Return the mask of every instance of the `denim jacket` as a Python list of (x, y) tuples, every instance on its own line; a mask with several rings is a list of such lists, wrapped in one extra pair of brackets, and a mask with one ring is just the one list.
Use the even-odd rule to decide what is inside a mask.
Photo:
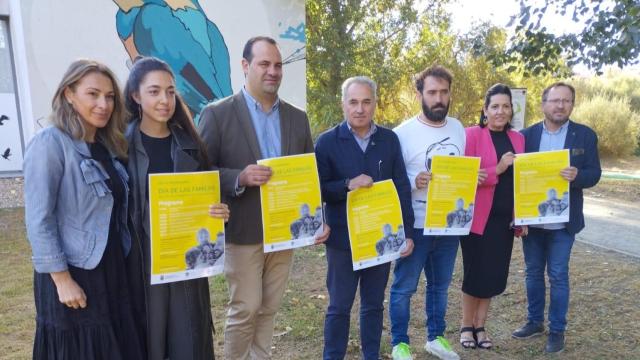
[[(106, 247), (114, 197), (104, 181), (110, 177), (100, 163), (92, 159), (88, 145), (82, 140), (74, 139), (56, 127), (49, 127), (40, 131), (32, 140), (27, 147), (24, 159), (24, 175), (25, 219), (28, 239), (31, 245), (33, 254), (32, 259), (35, 270), (41, 273), (60, 272), (68, 269), (68, 264), (88, 270), (95, 268), (99, 263)], [(131, 245), (130, 233), (126, 225), (128, 201), (128, 176), (125, 168), (112, 153), (114, 167), (123, 181), (125, 188), (125, 199), (117, 226), (125, 255), (129, 252)]]

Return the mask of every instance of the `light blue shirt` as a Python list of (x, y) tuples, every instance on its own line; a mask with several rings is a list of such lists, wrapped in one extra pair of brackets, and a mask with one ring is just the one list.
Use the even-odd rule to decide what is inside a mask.
[(373, 121), (372, 120), (370, 128), (364, 138), (359, 137), (348, 122), (347, 120), (347, 125), (354, 138), (359, 146), (364, 153), (370, 141), (372, 135), (376, 133), (377, 129), (377, 127)]
[[(559, 129), (554, 132), (549, 131), (546, 127), (544, 120), (543, 122), (543, 126), (539, 149), (539, 151), (546, 151), (563, 150), (568, 130), (569, 121), (567, 120)], [(549, 230), (556, 230), (561, 229), (565, 227), (564, 223), (556, 223), (554, 224), (546, 224), (542, 225), (534, 226), (535, 227), (543, 228)]]
[(554, 132), (549, 131), (543, 120), (543, 128), (540, 142), (539, 151), (546, 151), (563, 150), (568, 130), (569, 121), (566, 121), (559, 129)]
[(243, 87), (242, 92), (246, 101), (259, 144), (263, 158), (271, 158), (281, 156), (281, 134), (279, 108), (280, 102), (278, 98), (268, 112), (264, 112), (260, 104)]

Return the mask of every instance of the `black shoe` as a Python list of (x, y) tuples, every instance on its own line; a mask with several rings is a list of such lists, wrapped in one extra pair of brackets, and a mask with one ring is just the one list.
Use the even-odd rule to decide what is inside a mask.
[(516, 330), (512, 333), (512, 337), (516, 339), (527, 339), (533, 337), (542, 335), (544, 332), (544, 326), (540, 323), (536, 323), (528, 322), (528, 323)]
[[(478, 327), (480, 328), (475, 328), (473, 332), (474, 334), (474, 339), (476, 339), (477, 345), (478, 348), (487, 350), (491, 349), (493, 345), (492, 340), (488, 338), (486, 331), (484, 327)], [(477, 334), (482, 332), (486, 333), (485, 334), (484, 340), (479, 341), (479, 336), (478, 338)]]
[(548, 338), (547, 343), (545, 347), (545, 352), (548, 353), (557, 353), (561, 352), (564, 348), (564, 333), (558, 333), (550, 332)]

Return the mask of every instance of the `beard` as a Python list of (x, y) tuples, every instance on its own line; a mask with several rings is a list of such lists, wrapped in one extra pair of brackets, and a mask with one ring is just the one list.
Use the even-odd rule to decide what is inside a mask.
[(435, 103), (432, 107), (428, 107), (424, 100), (422, 102), (422, 109), (423, 113), (428, 120), (435, 122), (441, 122), (445, 119), (448, 114), (449, 104), (445, 105), (441, 103)]
[(565, 116), (565, 115), (554, 117), (553, 114), (548, 114), (550, 115), (545, 114), (545, 117), (550, 121), (555, 124), (562, 125), (567, 121), (569, 120), (569, 116)]

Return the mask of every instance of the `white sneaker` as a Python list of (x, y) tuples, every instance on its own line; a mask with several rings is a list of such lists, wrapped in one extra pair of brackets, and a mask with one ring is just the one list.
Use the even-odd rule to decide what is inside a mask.
[(410, 347), (407, 343), (401, 342), (393, 347), (392, 354), (392, 359), (395, 360), (413, 360), (410, 349)]
[(425, 350), (432, 355), (433, 355), (440, 359), (445, 360), (461, 360), (457, 353), (455, 353), (445, 338), (439, 335), (434, 341), (428, 341), (425, 345)]

